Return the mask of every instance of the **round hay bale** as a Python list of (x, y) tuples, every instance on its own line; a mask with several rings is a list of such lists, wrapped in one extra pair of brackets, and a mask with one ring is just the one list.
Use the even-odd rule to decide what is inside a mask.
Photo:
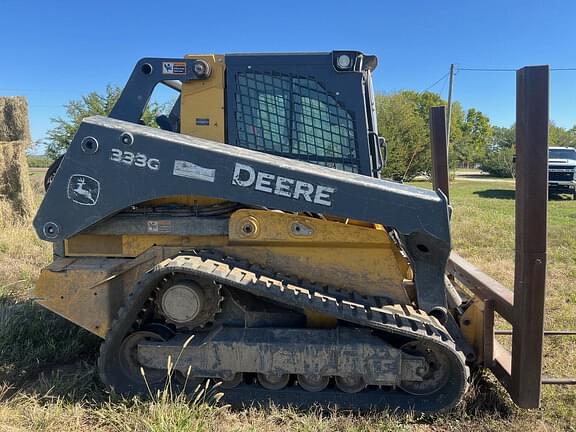
[(0, 97), (0, 200), (7, 200), (11, 205), (14, 215), (20, 217), (26, 217), (32, 214), (34, 205), (32, 190), (30, 185), (26, 151), (31, 146), (31, 140), (29, 128), (28, 105), (25, 97)]

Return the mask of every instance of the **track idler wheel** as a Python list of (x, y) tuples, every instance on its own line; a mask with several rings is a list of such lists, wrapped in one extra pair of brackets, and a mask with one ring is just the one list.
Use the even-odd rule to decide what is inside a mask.
[(436, 347), (423, 341), (413, 341), (405, 344), (401, 347), (402, 351), (411, 355), (424, 357), (426, 361), (427, 367), (420, 372), (423, 381), (401, 381), (399, 387), (406, 392), (413, 395), (421, 396), (430, 395), (443, 388), (449, 380), (451, 372), (450, 367), (450, 362), (448, 356)]
[(328, 385), (330, 381), (330, 376), (310, 375), (297, 375), (297, 380), (300, 387), (305, 390), (309, 392), (318, 392), (324, 390)]
[(280, 390), (287, 386), (290, 380), (290, 374), (264, 374), (258, 373), (257, 376), (259, 384), (264, 388), (270, 390)]
[(337, 388), (346, 393), (357, 393), (363, 390), (366, 386), (365, 382), (362, 377), (352, 376), (345, 377), (341, 377), (337, 376), (335, 379), (335, 383)]
[[(142, 369), (137, 359), (137, 349), (139, 344), (146, 341), (157, 341), (162, 342), (166, 340), (163, 336), (155, 332), (147, 330), (142, 330), (129, 334), (123, 341), (120, 347), (118, 358), (118, 365), (122, 376), (126, 383), (133, 383), (138, 387), (146, 384), (152, 389), (161, 387), (164, 383), (167, 377), (167, 370), (144, 368)], [(144, 376), (142, 376), (142, 370), (144, 371)]]

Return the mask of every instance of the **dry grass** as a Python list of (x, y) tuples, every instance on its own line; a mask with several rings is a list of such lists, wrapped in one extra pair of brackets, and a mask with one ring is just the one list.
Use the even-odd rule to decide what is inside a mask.
[[(26, 297), (27, 289), (31, 287), (38, 275), (41, 268), (49, 262), (51, 255), (51, 248), (49, 244), (38, 239), (31, 226), (30, 218), (15, 215), (11, 204), (4, 200), (0, 200), (0, 298), (7, 295), (21, 299)], [(39, 203), (42, 196), (43, 185), (42, 187), (43, 176), (31, 177), (32, 188), (35, 199), (35, 208)]]
[[(250, 409), (239, 411), (202, 404), (192, 404), (184, 399), (143, 401), (118, 399), (105, 392), (96, 376), (94, 364), (97, 339), (26, 300), (26, 289), (33, 284), (40, 267), (50, 260), (50, 252), (46, 244), (37, 240), (27, 220), (7, 221), (5, 209), (0, 205), (0, 431), (179, 431), (186, 430), (209, 431), (439, 431), (475, 431), (576, 430), (576, 387), (545, 387), (542, 410), (527, 411), (516, 409), (489, 373), (479, 374), (464, 404), (451, 413), (439, 416), (428, 416), (383, 412), (364, 415), (319, 409), (302, 412), (284, 408)], [(456, 249), (468, 259), (510, 287), (513, 275), (513, 203), (510, 183), (459, 182), (453, 185), (452, 196), (454, 206), (453, 233)], [(550, 203), (550, 244), (546, 328), (576, 328), (576, 307), (576, 201), (556, 200)], [(546, 340), (545, 371), (552, 375), (576, 375), (575, 338)], [(39, 197), (39, 176), (35, 176), (36, 189)]]

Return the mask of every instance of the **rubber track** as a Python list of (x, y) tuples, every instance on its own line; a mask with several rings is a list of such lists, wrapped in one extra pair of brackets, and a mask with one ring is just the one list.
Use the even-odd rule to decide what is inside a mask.
[(443, 411), (454, 407), (462, 398), (467, 388), (469, 373), (463, 352), (458, 349), (448, 331), (433, 317), (409, 305), (391, 304), (387, 298), (360, 295), (288, 277), (210, 250), (193, 250), (163, 261), (142, 277), (126, 305), (121, 310), (102, 346), (99, 361), (102, 380), (111, 387), (119, 386), (107, 373), (111, 353), (117, 348), (133, 326), (150, 293), (161, 278), (172, 273), (183, 273), (212, 280), (220, 284), (236, 288), (266, 299), (298, 309), (306, 309), (333, 316), (337, 319), (403, 337), (409, 340), (422, 340), (440, 347), (451, 359), (456, 370), (451, 370), (452, 377), (448, 384), (440, 391), (428, 396), (414, 396), (398, 390), (387, 391), (370, 389), (350, 395), (331, 388), (318, 393), (310, 393), (293, 387), (278, 391), (269, 391), (254, 385), (243, 385), (225, 391), (224, 401), (236, 405), (250, 405), (246, 402), (289, 404), (305, 407), (317, 404), (325, 405), (335, 405), (341, 408), (366, 410), (388, 408), (412, 409), (418, 411)]

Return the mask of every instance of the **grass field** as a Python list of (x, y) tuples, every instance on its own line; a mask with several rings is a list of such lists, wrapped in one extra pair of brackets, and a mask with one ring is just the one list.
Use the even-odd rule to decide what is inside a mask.
[[(40, 268), (50, 261), (50, 247), (35, 237), (29, 221), (13, 221), (5, 207), (0, 206), (0, 431), (148, 431), (292, 431), (379, 431), (430, 430), (470, 431), (491, 430), (576, 430), (576, 387), (544, 387), (542, 410), (525, 411), (515, 408), (488, 372), (476, 376), (474, 385), (464, 404), (448, 414), (435, 416), (386, 413), (377, 413), (361, 416), (343, 412), (313, 410), (309, 412), (272, 408), (240, 411), (177, 399), (169, 400), (160, 398), (152, 401), (122, 400), (106, 393), (97, 379), (95, 364), (98, 339), (31, 303), (26, 292), (34, 283)], [(514, 203), (513, 183), (457, 181), (452, 186), (454, 248), (463, 256), (508, 286), (513, 285)], [(550, 329), (576, 328), (576, 201), (565, 200), (550, 201), (549, 232), (549, 262), (547, 294), (546, 327)], [(576, 338), (548, 338), (545, 347), (545, 374), (557, 376), (576, 375)], [(31, 177), (40, 200), (42, 175), (35, 172)]]

